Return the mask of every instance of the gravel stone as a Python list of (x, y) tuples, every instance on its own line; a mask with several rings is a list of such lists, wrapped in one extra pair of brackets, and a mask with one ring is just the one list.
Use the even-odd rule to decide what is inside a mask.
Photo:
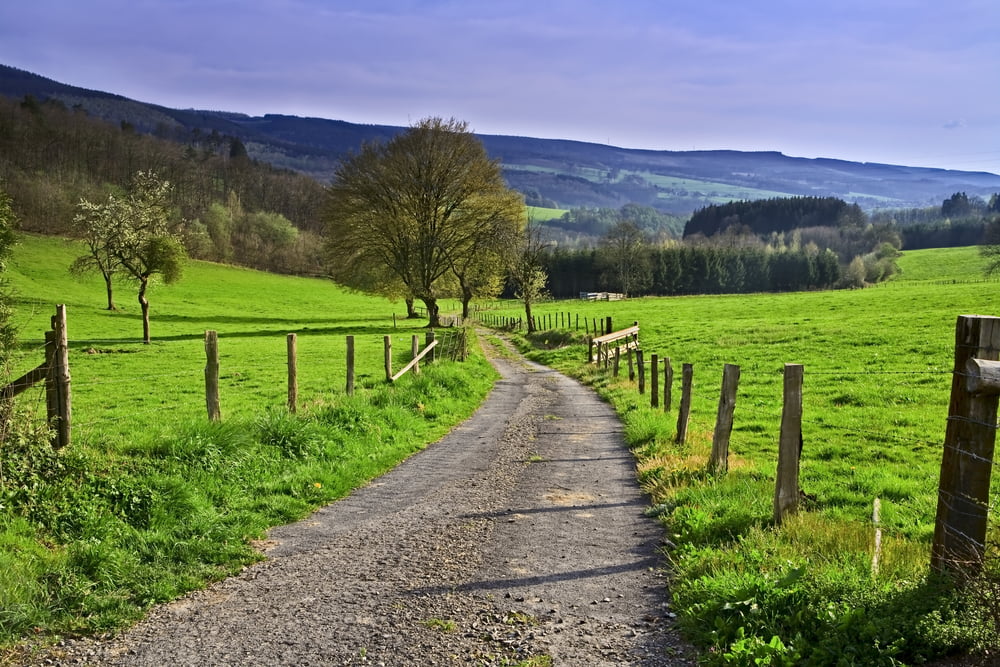
[(695, 665), (697, 654), (679, 639), (670, 610), (661, 554), (662, 528), (642, 513), (647, 503), (636, 485), (633, 457), (623, 443), (622, 428), (611, 408), (579, 383), (545, 367), (499, 355), (485, 345), (502, 377), (477, 413), (445, 437), (383, 476), (297, 523), (272, 529), (262, 546), (267, 559), (228, 579), (152, 610), (143, 621), (117, 635), (66, 641), (34, 660), (49, 665), (387, 665), (510, 665), (534, 657), (549, 655), (556, 666)]

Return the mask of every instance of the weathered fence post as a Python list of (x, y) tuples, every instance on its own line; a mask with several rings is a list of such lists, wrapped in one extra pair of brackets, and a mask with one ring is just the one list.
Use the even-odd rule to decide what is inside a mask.
[(633, 358), (633, 354), (634, 350), (631, 348), (626, 348), (628, 364), (629, 378), (629, 382), (635, 381), (635, 374)]
[(612, 320), (612, 316), (607, 316), (606, 319), (606, 333), (610, 333), (613, 331)]
[(802, 400), (803, 368), (802, 364), (784, 364), (783, 405), (780, 434), (773, 518), (776, 523), (780, 524), (786, 515), (796, 513), (799, 503), (799, 463), (803, 444), (801, 427), (802, 415)]
[(613, 377), (618, 378), (619, 374), (620, 364), (621, 348), (616, 346), (615, 351), (613, 365)]
[(392, 375), (392, 349), (391, 336), (385, 335), (384, 338), (384, 368), (387, 381), (391, 381)]
[(931, 568), (938, 572), (948, 571), (974, 574), (980, 571), (984, 555), (988, 521), (989, 495), (997, 426), (998, 394), (1000, 387), (985, 380), (981, 369), (996, 369), (1000, 364), (995, 363), (1000, 357), (1000, 317), (962, 315), (957, 318), (955, 341), (955, 357), (951, 395), (940, 476), (937, 515), (931, 555)]
[(686, 437), (690, 412), (691, 397), (693, 380), (693, 364), (685, 363), (682, 368), (682, 394), (676, 429), (677, 431), (675, 440), (677, 444), (684, 444)]
[(347, 368), (346, 375), (346, 394), (350, 396), (354, 394), (355, 376), (355, 340), (353, 334), (346, 336), (346, 364)]
[[(419, 336), (413, 333), (411, 340), (411, 358), (416, 359), (419, 353), (420, 349), (419, 340)], [(420, 373), (419, 360), (413, 366), (412, 370), (415, 375), (419, 375)]]
[(710, 470), (717, 472), (728, 472), (728, 455), (729, 445), (733, 424), (733, 419), (740, 374), (740, 366), (725, 364), (720, 397), (709, 465)]
[(645, 372), (644, 355), (642, 349), (636, 349), (636, 356), (638, 375), (638, 390), (639, 394), (645, 394)]
[(57, 305), (55, 315), (52, 319), (53, 341), (52, 359), (48, 374), (51, 379), (53, 412), (49, 416), (49, 423), (55, 432), (53, 442), (53, 447), (60, 448), (68, 446), (71, 441), (71, 415), (72, 411), (71, 388), (71, 380), (69, 367), (67, 326), (65, 305)]
[(287, 405), (290, 413), (295, 413), (297, 408), (298, 396), (297, 365), (297, 335), (294, 333), (289, 333), (286, 337), (288, 372), (288, 386)]
[[(47, 422), (53, 430), (58, 419), (58, 398), (54, 373), (56, 345), (56, 333), (53, 329), (45, 332), (45, 361), (44, 365), (45, 371), (44, 385), (46, 398), (46, 410)], [(50, 444), (56, 446), (55, 437)]]
[(207, 330), (205, 334), (206, 365), (205, 369), (206, 399), (207, 414), (210, 421), (219, 421), (221, 417), (219, 386), (219, 356), (217, 331)]
[(654, 353), (650, 355), (650, 362), (651, 376), (650, 380), (651, 396), (651, 400), (650, 404), (652, 408), (657, 408), (659, 404), (659, 362), (658, 355)]
[[(432, 330), (428, 330), (425, 335), (425, 347), (430, 346), (435, 340), (435, 332)], [(436, 358), (436, 348), (432, 347), (426, 358), (428, 363), (433, 363)]]
[(664, 386), (663, 397), (664, 411), (669, 412), (672, 405), (672, 395), (673, 371), (671, 363), (671, 359), (668, 357), (664, 359)]

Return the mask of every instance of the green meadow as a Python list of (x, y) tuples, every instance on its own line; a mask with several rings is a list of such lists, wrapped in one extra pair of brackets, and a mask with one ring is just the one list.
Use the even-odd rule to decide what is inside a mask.
[[(909, 664), (984, 645), (986, 633), (980, 612), (927, 576), (950, 388), (956, 316), (963, 314), (1000, 315), (1000, 282), (982, 280), (983, 263), (974, 248), (906, 252), (899, 262), (903, 273), (890, 284), (861, 290), (703, 297), (649, 298), (607, 303), (566, 301), (536, 306), (537, 314), (567, 313), (573, 330), (542, 331), (524, 343), (534, 358), (570, 373), (595, 386), (619, 411), (638, 461), (639, 477), (668, 535), (675, 608), (689, 636), (706, 650), (706, 660), (720, 664)], [(638, 320), (643, 352), (669, 358), (675, 373), (672, 410), (654, 409), (628, 380), (624, 364), (620, 379), (584, 363), (583, 337), (575, 326), (611, 315), (618, 330)], [(782, 372), (785, 363), (804, 364), (803, 443), (800, 484), (805, 496), (802, 513), (779, 528), (771, 522), (782, 400)], [(724, 367), (727, 363), (741, 366), (728, 475), (713, 475), (706, 472)], [(674, 444), (682, 363), (694, 365), (691, 418), (685, 445)], [(874, 551), (873, 501), (880, 499), (883, 537), (877, 574), (871, 573)], [(497, 313), (519, 316), (515, 306)]]
[[(412, 335), (425, 339), (424, 321), (402, 319), (403, 304), (344, 291), (325, 280), (280, 276), (201, 262), (190, 262), (180, 283), (155, 286), (150, 292), (152, 345), (141, 345), (141, 320), (133, 286), (121, 282), (116, 289), (117, 312), (107, 312), (102, 279), (73, 280), (66, 269), (82, 247), (57, 238), (24, 236), (5, 272), (13, 293), (20, 348), (10, 375), (15, 376), (43, 362), (41, 345), (56, 304), (66, 304), (73, 403), (73, 444), (58, 453), (38, 443), (46, 403), (41, 387), (22, 394), (0, 467), (0, 643), (10, 646), (28, 634), (43, 638), (115, 628), (138, 617), (146, 608), (227, 575), (260, 558), (252, 543), (271, 526), (295, 520), (385, 471), (437, 439), (476, 408), (490, 388), (496, 374), (480, 353), (463, 363), (442, 359), (389, 385), (383, 371), (383, 336), (392, 336), (395, 370), (409, 361)], [(207, 421), (204, 388), (204, 331), (219, 333), (221, 422)], [(297, 334), (299, 399), (295, 416), (287, 412), (287, 333)], [(346, 335), (356, 336), (356, 392), (346, 396)], [(455, 341), (454, 331), (438, 330), (442, 352)]]

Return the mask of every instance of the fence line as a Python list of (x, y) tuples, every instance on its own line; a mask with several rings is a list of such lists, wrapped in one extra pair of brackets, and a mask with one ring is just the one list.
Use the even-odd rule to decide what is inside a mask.
[[(298, 404), (298, 350), (296, 333), (285, 335), (287, 355), (283, 363), (242, 363), (235, 367), (227, 362), (224, 352), (226, 337), (206, 331), (206, 344), (205, 390), (205, 408), (211, 420), (221, 419), (225, 388), (239, 381), (241, 374), (274, 371), (280, 368), (288, 371), (288, 388), (287, 401), (282, 401), (290, 412), (294, 412)], [(180, 405), (175, 401), (161, 405), (154, 405), (159, 399), (146, 393), (150, 380), (173, 378), (190, 383), (195, 382), (202, 373), (198, 368), (181, 371), (112, 379), (100, 377), (81, 382), (74, 381), (76, 388), (92, 389), (96, 387), (127, 388), (122, 394), (126, 399), (118, 404), (137, 404), (129, 413), (131, 418), (178, 411)], [(55, 447), (69, 444), (71, 404), (68, 392), (68, 363), (65, 372), (67, 389), (65, 397), (55, 394), (52, 390), (40, 391), (28, 400), (21, 399), (17, 403), (25, 409), (17, 413), (19, 419), (39, 420), (38, 409), (44, 395), (49, 413), (47, 418), (59, 439), (54, 442)], [(432, 350), (435, 358), (444, 357), (451, 360), (465, 360), (468, 350), (464, 328), (428, 333), (428, 337), (436, 337)], [(87, 421), (72, 421), (72, 430), (85, 433), (111, 426), (121, 417), (87, 415)], [(50, 361), (28, 373), (29, 379), (40, 383), (49, 373)], [(51, 341), (32, 349), (46, 351), (47, 355), (55, 350)], [(14, 393), (22, 393), (31, 386), (23, 378), (19, 378), (24, 387)], [(64, 401), (66, 405), (61, 414), (51, 412)], [(189, 404), (191, 415), (198, 415), (199, 409)], [(7, 400), (8, 406), (0, 415), (9, 413), (11, 395)], [(351, 346), (355, 336), (346, 336)], [(68, 340), (60, 349), (69, 350)], [(353, 382), (353, 366), (348, 377)], [(353, 385), (345, 393), (353, 393)], [(61, 306), (56, 313), (66, 311)], [(134, 391), (138, 387), (143, 387), (143, 391)], [(72, 347), (80, 349), (75, 341)], [(60, 327), (65, 331), (65, 323)]]
[[(858, 375), (911, 376), (952, 375), (952, 393), (945, 438), (938, 496), (939, 500), (931, 565), (936, 571), (961, 569), (965, 574), (982, 566), (990, 505), (990, 485), (992, 469), (997, 463), (994, 454), (1000, 397), (1000, 317), (960, 316), (956, 325), (955, 368), (950, 371), (931, 368), (905, 371), (837, 370), (810, 372), (810, 375)], [(796, 511), (802, 493), (798, 486), (798, 466), (803, 446), (802, 431), (802, 365), (786, 364), (777, 479), (775, 487), (774, 520), (778, 524), (788, 514)], [(614, 354), (602, 347), (604, 342), (624, 338), (627, 331), (611, 332), (609, 325), (598, 338), (586, 338), (588, 362), (597, 362), (597, 367), (618, 377), (619, 355), (625, 352), (630, 371), (629, 378), (633, 382), (633, 353), (638, 367), (637, 391), (645, 394), (644, 357), (636, 327), (634, 346), (616, 349)], [(727, 383), (724, 379), (709, 468), (725, 471), (728, 442), (717, 442), (732, 425), (724, 423), (730, 408), (727, 397)], [(684, 444), (690, 405), (690, 391), (693, 367), (684, 363), (681, 408), (678, 415), (675, 443)], [(931, 445), (939, 444), (873, 431), (859, 431), (813, 422), (805, 423), (883, 439)], [(510, 323), (507, 318), (491, 315), (480, 319), (485, 325)], [(658, 392), (653, 391), (650, 398), (652, 408), (657, 408)], [(573, 318), (556, 317), (554, 323), (573, 323)], [(669, 372), (664, 389), (665, 398), (669, 396)], [(593, 351), (595, 342), (599, 345), (596, 360)], [(553, 323), (547, 315), (541, 321), (545, 324)], [(652, 380), (658, 383), (658, 365)], [(595, 317), (592, 330), (596, 333), (597, 321)], [(657, 362), (661, 355), (651, 355)]]

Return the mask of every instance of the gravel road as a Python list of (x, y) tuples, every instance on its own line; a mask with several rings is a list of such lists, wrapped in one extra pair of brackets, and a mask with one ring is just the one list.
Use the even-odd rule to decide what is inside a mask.
[(695, 660), (674, 629), (658, 551), (662, 528), (642, 514), (646, 503), (635, 482), (634, 465), (613, 411), (587, 388), (545, 367), (491, 354), (502, 377), (480, 410), (452, 433), (372, 483), (298, 523), (272, 529), (263, 547), (268, 558), (234, 577), (153, 610), (143, 622), (111, 639), (68, 642), (51, 653), (43, 664), (140, 665), (511, 665), (546, 656), (559, 666), (693, 665)]

